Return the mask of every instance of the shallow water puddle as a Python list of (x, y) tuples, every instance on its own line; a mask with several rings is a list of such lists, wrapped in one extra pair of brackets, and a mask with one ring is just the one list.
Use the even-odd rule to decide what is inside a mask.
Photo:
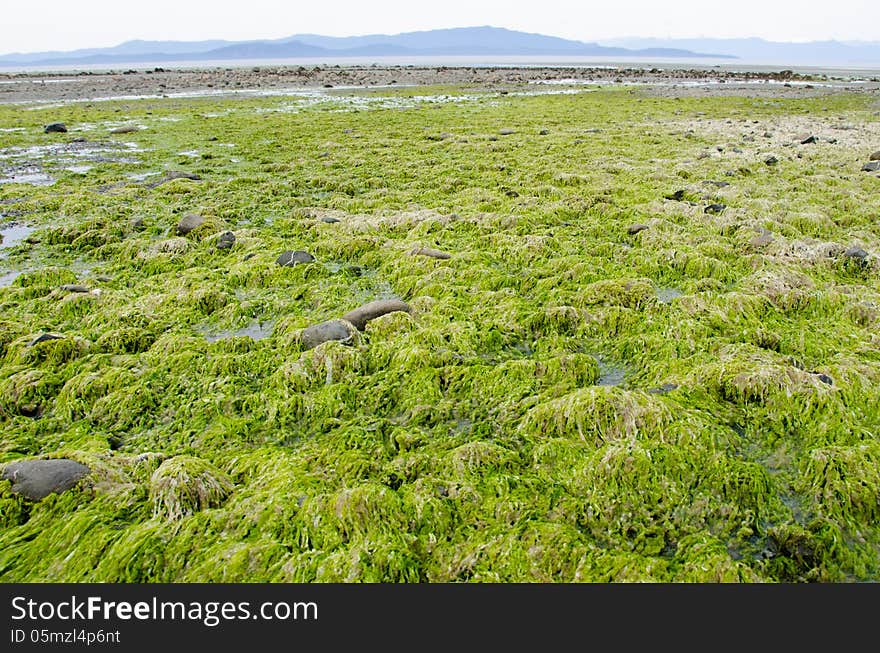
[(24, 241), (29, 235), (35, 231), (35, 227), (21, 224), (10, 224), (0, 229), (0, 237), (2, 237), (2, 241), (0, 241), (0, 249), (5, 249), (13, 247)]
[(0, 288), (10, 286), (18, 276), (20, 276), (24, 271), (14, 270), (6, 273), (0, 274)]
[(610, 361), (601, 355), (592, 355), (598, 364), (599, 370), (599, 377), (596, 384), (600, 386), (620, 386), (625, 382), (630, 373), (628, 369), (624, 366)]
[(272, 334), (273, 328), (273, 322), (255, 322), (247, 326), (237, 330), (228, 330), (212, 333), (203, 333), (207, 342), (214, 342), (234, 337), (249, 337), (255, 341), (259, 341), (268, 337)]
[(139, 163), (139, 159), (121, 155), (144, 151), (135, 142), (113, 143), (86, 141), (71, 141), (64, 143), (55, 143), (26, 147), (11, 147), (0, 150), (0, 162), (6, 162), (0, 174), (0, 183), (21, 183), (35, 185), (52, 185), (56, 180), (46, 171), (57, 168), (76, 173), (85, 173), (98, 163)]
[(0, 184), (9, 183), (17, 183), (34, 185), (39, 186), (48, 186), (55, 183), (55, 179), (43, 172), (38, 167), (28, 167), (21, 169), (15, 169), (7, 170), (3, 172), (6, 176), (0, 176)]
[(668, 303), (677, 298), (683, 296), (684, 293), (679, 289), (674, 287), (663, 287), (655, 289), (657, 298), (660, 303)]

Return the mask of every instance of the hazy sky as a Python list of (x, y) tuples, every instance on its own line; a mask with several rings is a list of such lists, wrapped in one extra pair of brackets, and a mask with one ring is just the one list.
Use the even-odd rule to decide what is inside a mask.
[(130, 39), (171, 40), (229, 39), (234, 40), (277, 38), (297, 33), (314, 33), (337, 36), (388, 33), (438, 28), (490, 25), (587, 41), (629, 36), (682, 37), (732, 37), (755, 36), (773, 40), (795, 41), (832, 39), (845, 40), (880, 40), (880, 4), (874, 0), (837, 0), (833, 2), (810, 0), (738, 0), (722, 3), (709, 0), (616, 0), (597, 2), (570, 0), (548, 0), (521, 2), (514, 0), (446, 0), (424, 3), (414, 0), (213, 0), (147, 0), (139, 3), (122, 0), (4, 0), (0, 16), (0, 53), (63, 50), (114, 45)]

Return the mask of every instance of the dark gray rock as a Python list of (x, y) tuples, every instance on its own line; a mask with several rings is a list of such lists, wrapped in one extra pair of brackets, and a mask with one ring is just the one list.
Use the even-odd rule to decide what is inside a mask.
[(370, 302), (351, 311), (342, 316), (342, 319), (347, 321), (354, 325), (358, 330), (363, 331), (367, 322), (388, 313), (398, 311), (411, 312), (411, 307), (403, 301), (395, 299), (389, 300), (379, 300)]
[(876, 161), (870, 161), (862, 166), (861, 171), (872, 172), (880, 170), (880, 160)]
[(64, 339), (64, 336), (52, 333), (44, 332), (29, 342), (28, 346), (33, 346), (40, 343), (52, 340)]
[(719, 203), (714, 203), (709, 205), (704, 209), (704, 213), (711, 214), (719, 214), (723, 212), (727, 208), (726, 205)]
[(771, 155), (764, 160), (764, 163), (769, 166), (772, 166), (777, 164), (778, 162), (778, 158), (774, 156)]
[(218, 239), (217, 249), (224, 250), (232, 248), (236, 241), (236, 238), (233, 232), (229, 231), (224, 231), (226, 232), (221, 233)]
[(314, 256), (307, 252), (299, 250), (293, 251), (288, 250), (282, 253), (276, 260), (277, 264), (284, 267), (292, 267), (298, 264), (303, 264), (313, 262), (315, 261)]
[(549, 135), (549, 130), (547, 129), (541, 129), (538, 134), (543, 136), (545, 135)]
[(817, 143), (819, 139), (815, 136), (810, 134), (802, 134), (797, 139), (800, 144), (810, 144)]
[(188, 234), (202, 225), (205, 221), (204, 217), (197, 214), (188, 214), (179, 221), (176, 230), (178, 235), (182, 236)]
[(880, 161), (880, 151), (875, 151), (877, 152), (872, 153), (869, 158), (869, 161)]
[(337, 218), (330, 216), (326, 216), (321, 218), (321, 222), (328, 224), (334, 224), (339, 222), (341, 221)]
[(81, 479), (90, 473), (90, 468), (80, 463), (67, 459), (53, 459), (51, 460), (26, 460), (9, 463), (4, 469), (1, 478), (12, 482), (12, 491), (36, 502), (53, 493), (60, 493), (72, 488)]
[(61, 122), (54, 122), (46, 125), (44, 128), (44, 133), (65, 133), (68, 131), (65, 124)]
[(829, 385), (833, 385), (833, 379), (829, 376), (823, 373), (816, 373), (817, 375), (818, 380), (824, 383)]
[(89, 293), (89, 288), (83, 285), (77, 284), (64, 284), (60, 286), (60, 290), (68, 292), (79, 293)]
[(680, 189), (670, 194), (663, 196), (667, 199), (675, 201), (681, 201), (685, 198), (686, 190)]
[(862, 248), (855, 246), (851, 246), (843, 253), (843, 257), (848, 261), (850, 261), (859, 265), (864, 265), (867, 263), (868, 253)]
[(355, 326), (349, 322), (339, 319), (335, 319), (307, 327), (300, 334), (300, 341), (304, 349), (311, 349), (327, 341), (339, 341), (343, 344), (350, 344), (356, 331)]
[(649, 225), (643, 224), (633, 224), (635, 225), (630, 225), (627, 229), (628, 234), (633, 235), (640, 233), (642, 231), (649, 229)]

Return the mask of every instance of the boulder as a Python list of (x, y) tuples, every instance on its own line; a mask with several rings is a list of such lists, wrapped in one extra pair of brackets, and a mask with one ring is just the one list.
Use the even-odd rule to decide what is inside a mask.
[(81, 479), (90, 473), (89, 467), (75, 461), (67, 459), (51, 459), (49, 460), (25, 460), (9, 463), (4, 469), (1, 478), (12, 482), (12, 491), (36, 502), (53, 493), (61, 493), (73, 487)]
[(380, 300), (367, 303), (343, 315), (342, 319), (347, 321), (354, 325), (359, 331), (363, 331), (367, 322), (371, 320), (391, 312), (400, 311), (411, 312), (411, 307), (403, 301), (396, 299)]
[(311, 349), (325, 342), (333, 340), (342, 342), (344, 344), (350, 344), (357, 330), (353, 324), (343, 319), (336, 319), (309, 326), (301, 331), (299, 338), (304, 349)]

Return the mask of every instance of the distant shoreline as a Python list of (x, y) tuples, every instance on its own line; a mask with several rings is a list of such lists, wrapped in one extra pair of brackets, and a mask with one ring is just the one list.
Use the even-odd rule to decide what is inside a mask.
[(334, 58), (304, 57), (277, 59), (234, 59), (197, 61), (191, 60), (167, 60), (80, 64), (0, 64), (0, 74), (27, 73), (69, 73), (74, 72), (119, 73), (130, 70), (146, 71), (158, 68), (180, 70), (208, 70), (218, 68), (276, 67), (299, 66), (313, 67), (392, 66), (433, 67), (478, 67), (543, 68), (547, 67), (610, 68), (678, 68), (698, 70), (715, 70), (758, 73), (791, 70), (800, 74), (823, 74), (867, 79), (880, 76), (880, 64), (825, 65), (739, 59), (676, 58), (537, 56), (501, 56), (485, 57), (463, 56), (425, 56), (421, 57), (338, 57)]
[(315, 65), (252, 65), (174, 68), (164, 66), (138, 70), (42, 72), (0, 72), (0, 103), (47, 103), (89, 101), (256, 95), (300, 95), (304, 93), (333, 93), (407, 86), (453, 85), (476, 91), (502, 92), (557, 92), (563, 86), (581, 88), (590, 85), (633, 85), (645, 88), (654, 94), (684, 96), (726, 95), (778, 97), (804, 97), (843, 91), (880, 95), (880, 76), (852, 73), (839, 75), (772, 68), (758, 71), (728, 70), (718, 66), (671, 67), (658, 65), (549, 66), (477, 65), (443, 66)]

